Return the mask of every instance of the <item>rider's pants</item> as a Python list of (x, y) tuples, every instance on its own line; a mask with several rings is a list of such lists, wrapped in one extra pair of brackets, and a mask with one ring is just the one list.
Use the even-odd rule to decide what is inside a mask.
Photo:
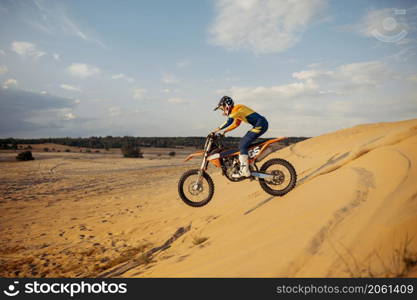
[(244, 137), (240, 140), (239, 148), (240, 152), (240, 154), (247, 155), (248, 155), (248, 149), (251, 143), (267, 131), (268, 127), (268, 123), (266, 119), (262, 117), (257, 123), (252, 130), (248, 131)]

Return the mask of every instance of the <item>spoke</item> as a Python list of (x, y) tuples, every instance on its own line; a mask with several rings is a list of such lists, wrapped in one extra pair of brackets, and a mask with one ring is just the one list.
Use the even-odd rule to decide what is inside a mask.
[(266, 173), (275, 177), (271, 180), (266, 180), (266, 183), (274, 188), (280, 186), (284, 188), (290, 184), (291, 175), (287, 168), (284, 167), (279, 165), (278, 166), (274, 165), (271, 166), (271, 167), (266, 170)]
[(197, 183), (198, 175), (194, 175), (196, 176), (189, 176), (184, 183), (184, 192), (187, 198), (194, 202), (199, 202), (205, 200), (208, 195), (208, 191), (206, 183), (204, 177), (202, 178), (201, 179), (200, 183)]

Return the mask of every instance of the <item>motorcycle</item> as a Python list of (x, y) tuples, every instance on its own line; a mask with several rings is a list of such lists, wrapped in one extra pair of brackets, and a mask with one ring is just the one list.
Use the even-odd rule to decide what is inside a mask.
[(223, 142), (224, 135), (211, 133), (207, 136), (204, 147), (204, 150), (193, 153), (186, 157), (185, 161), (198, 157), (202, 157), (200, 168), (186, 171), (181, 177), (178, 183), (178, 192), (181, 199), (188, 205), (195, 207), (200, 207), (205, 205), (210, 202), (214, 194), (214, 184), (212, 178), (207, 172), (209, 162), (222, 171), (222, 175), (232, 182), (237, 182), (247, 179), (254, 180), (258, 180), (261, 187), (266, 193), (275, 196), (282, 196), (286, 194), (295, 187), (297, 179), (297, 175), (293, 166), (286, 160), (279, 158), (267, 160), (259, 169), (257, 164), (267, 157), (269, 154), (282, 148), (278, 142), (282, 141), (285, 137), (278, 138), (252, 144), (249, 147), (248, 156), (249, 168), (251, 173), (251, 177), (234, 177), (233, 175), (239, 173), (240, 164), (239, 161), (239, 149), (225, 149)]

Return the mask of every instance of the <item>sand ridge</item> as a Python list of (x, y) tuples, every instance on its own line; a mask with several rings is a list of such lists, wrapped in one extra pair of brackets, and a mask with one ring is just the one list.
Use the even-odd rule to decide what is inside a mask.
[[(178, 158), (163, 161), (107, 158), (87, 159), (61, 157), (22, 163), (2, 162), (1, 188), (0, 229), (2, 237), (0, 258), (3, 276), (76, 277), (114, 276), (129, 277), (295, 277), (300, 276), (359, 277), (412, 276), (417, 250), (416, 234), (417, 229), (417, 120), (361, 125), (316, 137), (285, 148), (270, 155), (267, 159), (278, 157), (289, 160), (296, 168), (299, 180), (295, 189), (280, 199), (263, 193), (257, 181), (230, 183), (215, 169), (209, 170), (215, 183), (215, 196), (207, 206), (200, 208), (188, 207), (178, 198), (176, 184), (182, 172), (199, 164), (196, 160), (185, 164)], [(177, 233), (180, 228), (189, 228), (164, 248), (165, 243)], [(131, 266), (118, 273), (110, 272), (126, 265)], [(157, 247), (158, 251), (148, 255), (149, 251)]]

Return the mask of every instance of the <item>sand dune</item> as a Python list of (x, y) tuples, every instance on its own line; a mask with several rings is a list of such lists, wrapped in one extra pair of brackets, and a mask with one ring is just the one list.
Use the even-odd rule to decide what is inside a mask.
[(176, 182), (183, 171), (198, 165), (197, 161), (184, 164), (177, 158), (165, 161), (106, 158), (92, 160), (67, 157), (20, 163), (4, 162), (0, 164), (1, 174), (0, 232), (2, 236), (0, 257), (2, 276), (66, 277), (107, 276), (136, 277), (351, 277), (365, 276), (376, 277), (416, 276), (417, 246), (417, 120), (362, 125), (313, 138), (275, 152), (267, 158), (279, 157), (289, 160), (296, 168), (299, 180), (295, 189), (280, 199), (263, 193), (257, 181), (230, 183), (215, 170), (210, 170), (215, 184), (215, 196), (209, 204), (201, 208), (188, 207), (177, 197)]

